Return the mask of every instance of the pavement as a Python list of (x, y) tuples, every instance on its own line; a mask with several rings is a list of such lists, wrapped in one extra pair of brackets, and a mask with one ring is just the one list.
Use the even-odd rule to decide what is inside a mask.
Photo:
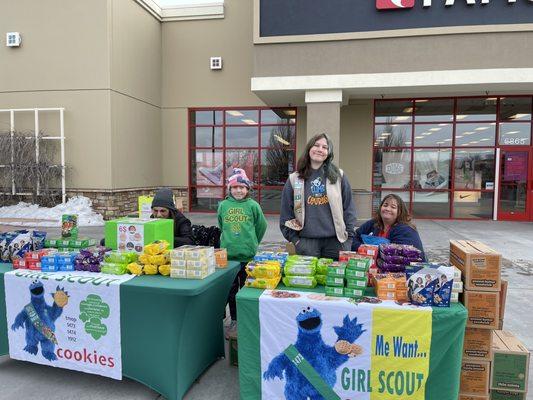
[[(503, 255), (502, 277), (509, 282), (504, 328), (512, 332), (523, 341), (529, 350), (533, 352), (533, 314), (529, 309), (533, 296), (533, 223), (481, 221), (419, 220), (415, 222), (430, 260), (435, 261), (447, 261), (449, 254), (449, 239), (469, 239), (482, 241)], [(16, 399), (21, 400), (33, 398), (37, 395), (41, 398), (58, 400), (69, 399), (83, 400), (124, 399), (133, 400), (164, 399), (159, 394), (139, 383), (128, 379), (119, 381), (69, 370), (58, 369), (12, 360), (3, 355), (0, 359), (0, 400)], [(229, 365), (228, 359), (223, 359), (216, 362), (202, 374), (185, 396), (184, 400), (228, 400), (239, 399), (238, 368)], [(283, 240), (278, 227), (278, 216), (267, 216), (268, 226), (264, 241), (278, 242)], [(194, 224), (212, 225), (216, 224), (216, 214), (193, 213), (188, 216)], [(80, 235), (98, 238), (103, 238), (103, 227), (80, 228)], [(533, 399), (533, 371), (530, 369), (528, 399)], [(59, 235), (59, 228), (44, 228), (48, 233)], [(16, 229), (16, 227), (0, 225), (0, 231)]]

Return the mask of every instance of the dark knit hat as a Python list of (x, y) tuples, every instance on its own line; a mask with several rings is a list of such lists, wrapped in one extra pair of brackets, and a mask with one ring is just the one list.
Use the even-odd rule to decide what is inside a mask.
[(173, 197), (173, 193), (171, 189), (167, 188), (161, 188), (156, 191), (154, 198), (152, 202), (151, 207), (163, 207), (173, 211), (177, 211), (174, 201)]

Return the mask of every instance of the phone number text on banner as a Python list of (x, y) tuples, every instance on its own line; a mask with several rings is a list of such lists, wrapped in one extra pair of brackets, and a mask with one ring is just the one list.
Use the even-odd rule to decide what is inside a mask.
[(10, 358), (91, 373), (122, 380), (120, 321), (120, 284), (132, 278), (132, 276), (119, 276), (81, 272), (64, 272), (46, 273), (24, 270), (10, 271), (4, 275), (8, 330), (9, 352)]
[(277, 291), (265, 290), (259, 299), (262, 399), (284, 399), (288, 400), (311, 399), (424, 400), (429, 367), (432, 327), (432, 309), (373, 299), (369, 302), (340, 298), (334, 298), (315, 293), (291, 291), (290, 297)]

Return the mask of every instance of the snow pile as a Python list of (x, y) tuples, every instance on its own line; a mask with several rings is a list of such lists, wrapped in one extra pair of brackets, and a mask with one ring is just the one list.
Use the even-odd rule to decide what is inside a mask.
[(71, 198), (64, 204), (60, 204), (52, 208), (41, 207), (37, 205), (23, 202), (19, 202), (17, 205), (0, 207), (0, 218), (13, 219), (33, 219), (50, 220), (52, 221), (34, 222), (23, 221), (13, 222), (0, 222), (6, 225), (29, 226), (54, 227), (61, 227), (61, 219), (63, 214), (74, 214), (78, 215), (78, 226), (82, 227), (91, 226), (104, 226), (104, 221), (102, 216), (92, 210), (92, 203), (89, 198), (81, 196), (76, 196)]

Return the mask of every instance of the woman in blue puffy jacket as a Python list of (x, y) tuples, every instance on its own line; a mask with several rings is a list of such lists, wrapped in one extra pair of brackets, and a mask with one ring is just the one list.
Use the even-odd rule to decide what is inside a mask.
[(394, 194), (390, 194), (384, 197), (373, 219), (366, 222), (357, 229), (351, 250), (356, 251), (363, 242), (362, 235), (371, 235), (386, 238), (392, 243), (398, 244), (411, 245), (422, 251), (424, 260), (425, 258), (422, 242), (416, 228), (411, 222), (411, 218), (405, 204), (401, 198)]

